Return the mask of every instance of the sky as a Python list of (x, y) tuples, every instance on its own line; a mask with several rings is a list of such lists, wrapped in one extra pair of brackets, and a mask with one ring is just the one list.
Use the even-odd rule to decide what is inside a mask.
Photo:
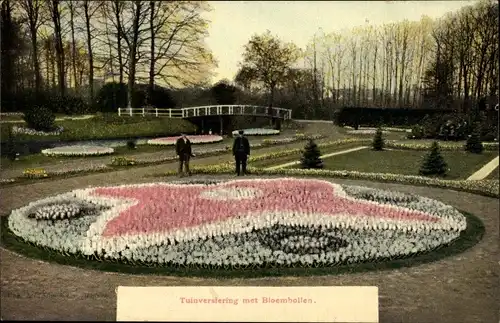
[(472, 4), (476, 1), (209, 1), (213, 10), (205, 15), (210, 20), (209, 35), (206, 41), (218, 62), (218, 67), (212, 80), (214, 82), (223, 79), (233, 80), (238, 68), (238, 63), (242, 60), (243, 47), (255, 33), (260, 34), (267, 30), (287, 42), (293, 42), (303, 49), (320, 28), (326, 33), (348, 29), (366, 24), (377, 25), (405, 20), (418, 21), (423, 14), (433, 18), (439, 18), (449, 12), (457, 10), (462, 7)]

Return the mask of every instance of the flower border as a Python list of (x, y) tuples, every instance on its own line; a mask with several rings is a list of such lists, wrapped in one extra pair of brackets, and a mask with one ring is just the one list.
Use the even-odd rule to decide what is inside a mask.
[(12, 233), (8, 227), (8, 217), (2, 217), (3, 221), (0, 222), (2, 237), (1, 245), (9, 250), (28, 257), (80, 268), (112, 272), (117, 272), (138, 275), (165, 275), (197, 277), (234, 278), (249, 278), (271, 276), (302, 276), (333, 275), (364, 272), (414, 266), (431, 262), (461, 253), (472, 247), (482, 239), (485, 231), (485, 227), (479, 218), (469, 213), (458, 210), (466, 217), (467, 224), (466, 230), (462, 232), (459, 238), (452, 243), (435, 250), (419, 254), (413, 257), (400, 259), (387, 258), (368, 263), (350, 264), (332, 267), (286, 267), (282, 266), (262, 268), (250, 267), (243, 269), (238, 268), (226, 269), (215, 269), (207, 267), (197, 268), (165, 266), (157, 266), (153, 267), (143, 263), (119, 263), (91, 256), (76, 255), (69, 257), (50, 249), (37, 247), (23, 241)]
[[(223, 141), (225, 139), (221, 136), (217, 135), (196, 135), (192, 136), (187, 136), (190, 140), (193, 145), (198, 145), (216, 143)], [(146, 144), (154, 146), (175, 146), (177, 140), (181, 136), (175, 136), (171, 137), (161, 137), (147, 140)], [(203, 140), (210, 137), (213, 140)], [(202, 140), (202, 137), (206, 137), (204, 138)]]
[[(63, 146), (45, 149), (41, 150), (41, 154), (47, 156), (99, 156), (112, 154), (114, 153), (114, 149), (110, 147), (97, 146), (83, 145), (75, 145), (73, 146)], [(74, 151), (69, 150), (67, 151), (59, 149), (64, 148), (68, 148), (71, 147), (75, 147)], [(86, 149), (92, 150), (90, 151), (84, 150)]]
[[(232, 131), (231, 135), (233, 136), (237, 136), (239, 131), (242, 130), (244, 131), (244, 135), (247, 136), (269, 136), (278, 135), (282, 132), (280, 130), (264, 128), (251, 128), (247, 129), (239, 129)], [(258, 131), (263, 130), (262, 133)], [(251, 131), (251, 130), (255, 130), (256, 131)]]

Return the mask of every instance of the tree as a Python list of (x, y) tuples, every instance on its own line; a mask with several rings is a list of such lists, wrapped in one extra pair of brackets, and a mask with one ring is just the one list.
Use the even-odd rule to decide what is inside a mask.
[(112, 16), (113, 18), (111, 21), (115, 28), (116, 32), (116, 39), (117, 53), (119, 73), (119, 84), (123, 83), (124, 73), (124, 66), (122, 42), (123, 37), (122, 34), (123, 33), (122, 26), (121, 17), (124, 11), (125, 2), (120, 0), (113, 0), (111, 3)]
[(471, 134), (468, 138), (466, 142), (465, 150), (468, 152), (476, 154), (481, 154), (484, 150), (483, 143), (482, 145), (481, 138), (481, 130), (479, 122), (474, 122), (473, 127), (472, 133)]
[[(142, 28), (145, 23), (149, 6), (145, 6), (144, 2), (139, 0), (134, 0), (131, 4), (130, 12), (127, 13), (131, 18), (131, 25), (125, 30), (123, 22), (120, 22), (121, 30), (119, 32), (126, 43), (128, 48), (128, 81), (127, 90), (128, 100), (127, 107), (132, 112), (133, 104), (133, 95), (135, 87), (136, 77), (136, 70), (138, 59), (137, 54), (141, 44), (143, 41), (142, 36), (148, 29)], [(116, 19), (120, 21), (120, 16)]]
[(269, 98), (268, 103), (270, 107), (272, 106), (275, 92), (277, 85), (284, 81), (284, 78), (287, 72), (297, 60), (299, 57), (299, 49), (292, 43), (284, 43), (276, 37), (272, 36), (269, 30), (261, 35), (254, 35), (244, 48), (243, 61), (240, 68), (251, 72), (246, 75), (255, 77), (254, 81), (262, 82), (269, 92)]
[(75, 15), (77, 14), (76, 9), (78, 5), (78, 1), (70, 0), (72, 1), (67, 1), (67, 5), (69, 9), (70, 15), (70, 19), (71, 41), (71, 62), (73, 79), (73, 83), (76, 89), (77, 86), (78, 88), (78, 81), (76, 65), (76, 52), (75, 29)]
[(377, 151), (382, 151), (384, 148), (385, 143), (384, 141), (382, 129), (379, 127), (376, 131), (372, 144), (373, 149)]
[(301, 159), (301, 164), (303, 169), (319, 169), (323, 168), (323, 163), (320, 157), (321, 155), (320, 151), (316, 143), (311, 139), (312, 140), (309, 140), (304, 149), (302, 158)]
[(228, 81), (226, 80), (221, 80), (211, 88), (211, 91), (212, 95), (217, 103), (218, 104), (223, 105), (230, 104), (228, 105), (234, 104), (236, 100), (236, 96), (235, 95), (236, 89), (234, 86), (230, 85)]
[(430, 176), (434, 175), (441, 176), (445, 176), (448, 170), (448, 166), (441, 154), (439, 145), (437, 141), (432, 142), (431, 150), (425, 158), (423, 162), (419, 171), (419, 175)]
[(42, 0), (22, 0), (20, 3), (20, 7), (24, 12), (25, 18), (28, 22), (29, 27), (29, 31), (32, 49), (32, 61), (35, 79), (35, 89), (37, 93), (41, 91), (41, 77), (39, 57), (38, 48), (38, 31), (43, 21), (41, 16), (41, 12)]
[(64, 96), (66, 91), (65, 72), (65, 65), (64, 50), (62, 36), (61, 16), (60, 9), (60, 0), (47, 0), (49, 7), (50, 12), (53, 25), (55, 41), (55, 49), (57, 66), (58, 80), (59, 92), (61, 96)]
[(92, 101), (94, 97), (94, 62), (92, 44), (92, 39), (93, 39), (92, 35), (91, 20), (95, 13), (99, 10), (100, 2), (96, 2), (88, 0), (83, 0), (83, 7), (85, 23), (85, 27), (87, 43), (88, 64), (88, 68), (89, 76), (88, 75), (89, 83), (89, 97)]
[(1, 76), (1, 88), (2, 96), (13, 95), (15, 91), (15, 81), (16, 75), (15, 71), (16, 51), (16, 43), (17, 39), (16, 26), (12, 16), (12, 6), (9, 0), (2, 2), (1, 7), (1, 70), (0, 68)]
[(209, 3), (202, 1), (149, 1), (149, 36), (144, 38), (144, 45), (150, 47), (146, 49), (140, 48), (139, 50), (144, 52), (149, 70), (149, 85), (151, 90), (154, 86), (156, 77), (170, 86), (181, 85), (192, 85), (197, 83), (202, 75), (206, 73), (208, 68), (217, 65), (211, 53), (207, 48), (204, 41), (207, 35), (208, 22), (202, 15), (210, 10)]
[(254, 82), (257, 78), (257, 74), (255, 70), (249, 67), (246, 66), (239, 69), (236, 76), (235, 77), (235, 83), (242, 87), (244, 90), (249, 91), (251, 90), (252, 82)]

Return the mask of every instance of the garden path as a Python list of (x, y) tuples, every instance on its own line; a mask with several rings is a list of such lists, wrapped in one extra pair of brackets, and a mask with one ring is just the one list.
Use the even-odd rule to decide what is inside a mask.
[(469, 177), (468, 176), (467, 180), (481, 180), (485, 178), (498, 167), (499, 167), (499, 156), (496, 156), (496, 157), (486, 164), (480, 169)]
[[(263, 278), (255, 279), (221, 279), (185, 278), (162, 276), (138, 276), (92, 271), (27, 259), (4, 249), (0, 250), (2, 271), (0, 296), (2, 320), (115, 320), (115, 308), (116, 304), (115, 287), (120, 286), (219, 285), (288, 286), (315, 285), (319, 286), (332, 285), (378, 285), (380, 295), (380, 323), (464, 322), (486, 323), (498, 321), (498, 299), (500, 295), (498, 268), (499, 200), (467, 193), (435, 188), (339, 179), (334, 182), (407, 192), (437, 199), (480, 217), (485, 224), (486, 230), (483, 240), (464, 253), (435, 262), (414, 267), (366, 273), (348, 274), (337, 276)], [(75, 178), (58, 179), (51, 182), (38, 182), (30, 185), (14, 186), (0, 189), (2, 197), (1, 214), (23, 205), (30, 201), (88, 185), (121, 184), (152, 181), (144, 170), (115, 172), (110, 177), (106, 174), (96, 174)], [(162, 165), (154, 167), (165, 170), (169, 166)]]
[[(40, 166), (48, 172), (61, 171), (76, 169), (87, 168), (111, 163), (113, 156), (89, 157), (59, 160), (53, 164)], [(302, 132), (311, 134), (316, 133), (324, 134), (327, 137), (316, 141), (318, 143), (345, 138), (346, 136), (338, 132), (335, 127), (329, 124), (306, 124)], [(173, 149), (166, 146), (164, 151), (148, 152), (136, 153), (132, 152), (126, 155), (128, 157), (143, 160), (164, 158), (174, 155)], [(293, 143), (267, 147), (254, 150), (255, 153), (262, 154), (285, 149), (304, 147), (305, 142), (303, 141)], [(10, 168), (0, 168), (0, 179), (8, 179), (17, 177), (22, 175), (24, 167)], [(215, 143), (208, 145), (194, 145), (193, 150), (195, 154), (198, 149), (215, 149), (222, 148), (228, 145), (227, 143)], [(259, 143), (263, 140), (255, 137), (250, 137), (250, 142)], [(230, 156), (230, 152), (224, 155)], [(203, 159), (197, 158), (193, 160)]]

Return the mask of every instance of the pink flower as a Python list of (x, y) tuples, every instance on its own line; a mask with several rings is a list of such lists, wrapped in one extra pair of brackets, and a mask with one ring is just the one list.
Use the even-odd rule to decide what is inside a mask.
[(351, 198), (344, 193), (340, 186), (325, 181), (309, 179), (267, 179), (265, 180), (241, 180), (212, 185), (180, 185), (164, 184), (101, 188), (94, 189), (91, 193), (97, 196), (137, 200), (138, 201), (107, 222), (102, 233), (102, 237), (109, 237), (126, 235), (164, 233), (179, 229), (190, 228), (226, 220), (237, 217), (276, 212), (284, 212), (314, 214), (361, 216), (380, 219), (427, 222), (432, 223), (438, 222), (440, 218), (418, 211), (390, 206)]

